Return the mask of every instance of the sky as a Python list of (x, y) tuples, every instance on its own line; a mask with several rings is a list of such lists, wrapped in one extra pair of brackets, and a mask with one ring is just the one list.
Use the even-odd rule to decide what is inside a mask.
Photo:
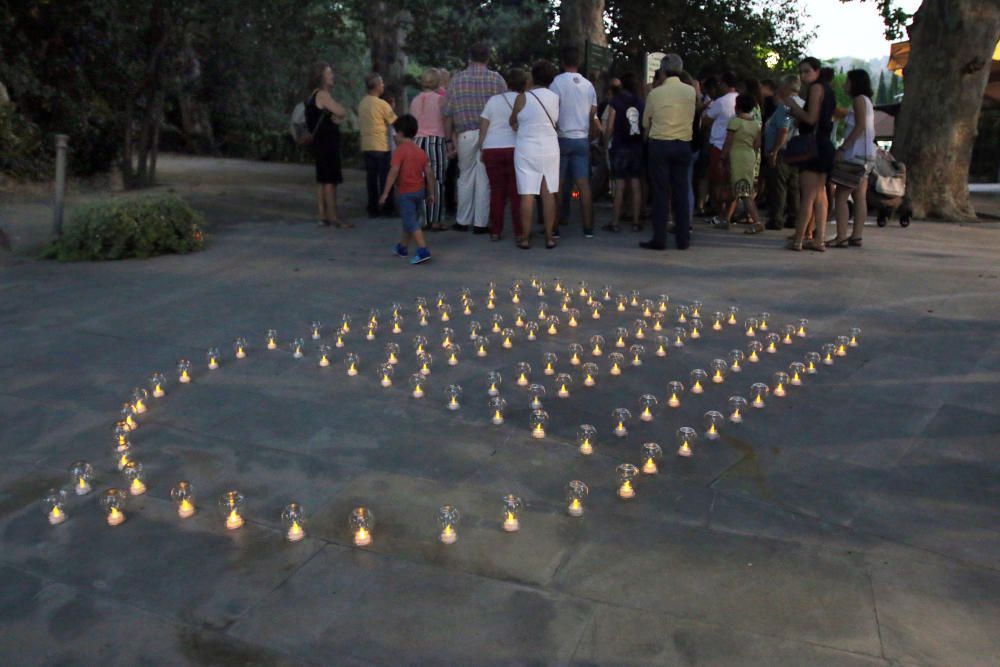
[[(884, 36), (884, 24), (874, 1), (842, 3), (838, 0), (799, 0), (808, 15), (805, 24), (815, 28), (816, 36), (807, 51), (809, 55), (822, 59), (841, 57), (853, 57), (866, 60), (889, 55), (889, 45)], [(922, 0), (894, 0), (895, 5), (910, 13), (915, 12)]]

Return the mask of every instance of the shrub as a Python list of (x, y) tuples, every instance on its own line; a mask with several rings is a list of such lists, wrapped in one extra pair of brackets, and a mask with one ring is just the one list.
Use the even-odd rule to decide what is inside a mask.
[(82, 206), (75, 211), (62, 237), (53, 243), (45, 252), (46, 257), (63, 261), (115, 260), (129, 258), (143, 258), (172, 253), (182, 254), (202, 249), (203, 245), (202, 219), (184, 200), (172, 195), (148, 195), (132, 198), (120, 198), (102, 201)]

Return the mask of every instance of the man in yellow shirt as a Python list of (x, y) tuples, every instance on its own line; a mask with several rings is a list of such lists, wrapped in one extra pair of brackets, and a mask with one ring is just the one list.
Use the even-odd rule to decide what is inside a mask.
[(662, 250), (666, 249), (668, 198), (672, 207), (675, 225), (675, 240), (678, 249), (686, 249), (690, 242), (690, 229), (689, 168), (692, 158), (691, 145), (696, 105), (696, 93), (693, 87), (682, 82), (679, 77), (683, 69), (683, 61), (678, 54), (667, 54), (661, 63), (661, 78), (666, 79), (647, 96), (642, 123), (648, 138), (648, 174), (652, 197), (652, 216), (653, 238), (646, 242), (640, 242), (640, 246), (647, 249)]
[(369, 73), (365, 78), (367, 93), (359, 103), (357, 108), (359, 124), (361, 149), (364, 157), (368, 200), (367, 211), (370, 218), (378, 217), (380, 213), (388, 214), (393, 208), (392, 203), (387, 203), (385, 208), (381, 209), (378, 202), (390, 170), (390, 157), (388, 127), (398, 118), (390, 105), (381, 98), (385, 86), (381, 76), (376, 73)]

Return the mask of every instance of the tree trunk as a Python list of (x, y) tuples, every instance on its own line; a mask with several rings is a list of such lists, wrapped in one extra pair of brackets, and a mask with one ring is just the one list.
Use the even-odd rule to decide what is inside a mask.
[(607, 37), (605, 29), (604, 16), (605, 0), (562, 0), (560, 14), (559, 41), (561, 46), (578, 46), (583, 57), (586, 41), (602, 46), (607, 46)]
[(370, 3), (366, 11), (365, 30), (369, 45), (372, 69), (381, 75), (388, 91), (397, 94), (396, 107), (398, 112), (406, 112), (407, 102), (403, 93), (403, 80), (407, 63), (407, 58), (403, 49), (412, 18), (408, 11), (400, 9), (397, 2), (390, 0), (379, 0)]
[(911, 53), (905, 72), (905, 92), (902, 107), (896, 123), (894, 155), (908, 166), (908, 197), (915, 217), (960, 221), (977, 219), (968, 196), (968, 175), (982, 101), (990, 70), (992, 55), (1000, 37), (1000, 3), (995, 0), (924, 0), (916, 14), (909, 29)]

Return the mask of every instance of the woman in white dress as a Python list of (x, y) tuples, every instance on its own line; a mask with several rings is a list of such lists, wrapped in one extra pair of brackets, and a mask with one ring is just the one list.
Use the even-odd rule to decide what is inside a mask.
[[(830, 179), (836, 187), (834, 196), (837, 232), (836, 237), (826, 242), (827, 247), (841, 248), (862, 246), (862, 234), (867, 215), (867, 200), (868, 177), (875, 160), (876, 151), (874, 106), (871, 100), (873, 93), (869, 73), (864, 70), (850, 70), (844, 85), (844, 92), (852, 98), (852, 106), (845, 119), (846, 138), (835, 154), (834, 167)], [(847, 235), (849, 214), (848, 199), (853, 196), (854, 205), (854, 222), (851, 236)]]
[(536, 62), (532, 68), (531, 77), (527, 90), (521, 91), (515, 100), (509, 124), (517, 132), (514, 161), (518, 192), (521, 197), (521, 216), (524, 232), (517, 246), (524, 249), (530, 248), (529, 237), (534, 215), (535, 196), (540, 194), (547, 248), (554, 248), (556, 244), (553, 236), (556, 208), (556, 195), (558, 191), (560, 155), (556, 121), (559, 115), (559, 97), (548, 88), (558, 72), (553, 64), (545, 60)]

